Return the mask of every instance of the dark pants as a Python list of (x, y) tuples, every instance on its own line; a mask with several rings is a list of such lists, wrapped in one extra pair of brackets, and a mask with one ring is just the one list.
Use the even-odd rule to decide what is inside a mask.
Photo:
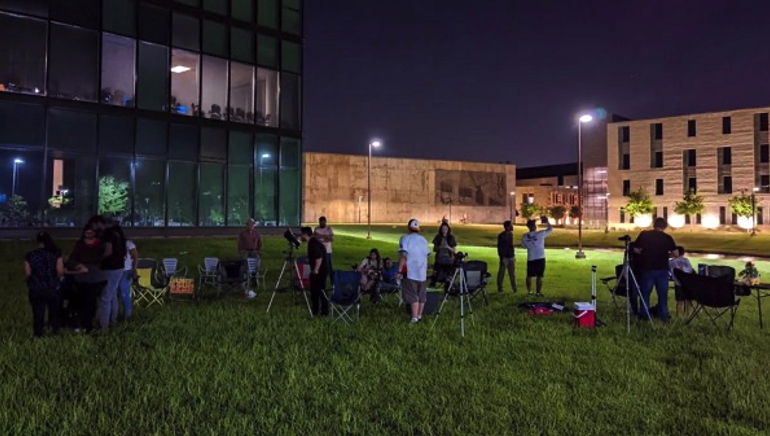
[[(653, 286), (655, 287), (658, 299), (658, 315), (662, 321), (668, 321), (668, 290), (669, 270), (648, 270), (642, 271), (641, 276), (640, 289), (642, 298), (647, 310), (650, 306), (650, 299)], [(649, 316), (644, 307), (640, 307), (640, 315), (645, 319)]]
[(500, 257), (499, 267), (497, 277), (497, 288), (498, 292), (503, 292), (503, 284), (506, 272), (507, 270), (509, 277), (512, 291), (516, 293), (517, 289), (515, 274), (515, 257), (506, 258), (504, 257)]
[(330, 282), (330, 283), (334, 284), (334, 280), (333, 271), (334, 271), (332, 263), (332, 253), (326, 253), (325, 255), (325, 259), (327, 263), (328, 274)]
[(107, 282), (100, 282), (98, 283), (77, 283), (73, 300), (74, 309), (79, 315), (79, 320), (78, 327), (84, 330), (89, 333), (93, 328), (93, 321), (97, 307), (96, 302), (97, 298), (102, 292)]
[(446, 284), (453, 277), (455, 268), (453, 263), (438, 262), (434, 264), (434, 272), (430, 283), (430, 287), (433, 288), (440, 283)]
[(48, 322), (54, 334), (59, 331), (61, 324), (60, 320), (61, 302), (61, 296), (58, 290), (51, 290), (43, 292), (38, 292), (30, 293), (29, 298), (33, 315), (33, 333), (35, 337), (42, 337), (45, 324), (45, 317), (46, 309), (48, 312)]
[(315, 274), (311, 273), (310, 278), (310, 288), (311, 310), (314, 316), (319, 315), (326, 316), (329, 312), (329, 304), (326, 296), (324, 292), (326, 285), (326, 274)]

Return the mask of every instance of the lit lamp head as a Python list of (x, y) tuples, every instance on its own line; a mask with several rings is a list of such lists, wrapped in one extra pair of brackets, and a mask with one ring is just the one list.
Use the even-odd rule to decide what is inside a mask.
[(17, 159), (14, 159), (14, 163), (17, 164), (22, 164), (25, 162), (21, 159), (19, 158), (15, 158)]
[(759, 187), (753, 187), (753, 192), (757, 193), (760, 190)]
[(582, 123), (587, 123), (592, 121), (593, 119), (593, 117), (592, 116), (588, 114), (585, 114), (579, 117), (579, 121)]
[(377, 140), (372, 140), (374, 141), (370, 142), (370, 147), (374, 148), (378, 148), (382, 145), (381, 141)]

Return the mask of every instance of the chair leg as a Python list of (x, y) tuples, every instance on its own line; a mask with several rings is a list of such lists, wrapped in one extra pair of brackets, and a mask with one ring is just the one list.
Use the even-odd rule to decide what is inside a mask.
[(697, 316), (699, 312), (703, 309), (703, 306), (699, 305), (697, 305), (690, 316), (685, 323), (685, 325), (689, 325)]

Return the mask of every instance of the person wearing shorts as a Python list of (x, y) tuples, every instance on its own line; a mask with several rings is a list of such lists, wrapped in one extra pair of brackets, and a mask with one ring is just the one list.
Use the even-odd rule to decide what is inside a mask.
[(411, 323), (417, 323), (421, 321), (422, 315), (427, 297), (427, 268), (430, 251), (427, 240), (420, 233), (420, 224), (418, 220), (412, 218), (408, 224), (409, 233), (401, 238), (399, 244), (400, 261), (399, 266), (399, 271), (404, 278), (402, 282), (402, 293), (405, 303), (410, 304), (412, 315)]
[[(526, 286), (529, 294), (532, 295), (531, 278), (536, 277), (536, 287), (538, 296), (543, 296), (542, 291), (542, 283), (546, 265), (545, 252), (545, 238), (550, 235), (553, 229), (549, 222), (545, 230), (537, 231), (537, 224), (535, 220), (528, 220), (527, 225), (529, 232), (523, 235), (522, 240), (522, 246), (527, 249), (527, 269)], [(541, 221), (546, 223), (548, 222), (545, 217), (541, 217)]]

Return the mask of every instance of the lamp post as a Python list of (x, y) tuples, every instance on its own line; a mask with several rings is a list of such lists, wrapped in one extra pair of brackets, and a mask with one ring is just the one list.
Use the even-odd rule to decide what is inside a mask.
[(759, 190), (759, 188), (758, 187), (754, 187), (752, 191), (752, 227), (750, 236), (756, 236), (756, 194)]
[(367, 168), (368, 182), (368, 211), (367, 215), (368, 223), (368, 228), (367, 239), (371, 239), (371, 213), (372, 197), (371, 174), (372, 149), (377, 148), (381, 146), (381, 142), (377, 140), (374, 140), (369, 143), (368, 154)]
[(605, 198), (605, 234), (610, 232), (609, 231), (609, 203), (610, 193), (606, 193)]
[(16, 194), (15, 190), (16, 186), (16, 182), (18, 169), (18, 166), (24, 163), (23, 159), (17, 158), (13, 160), (13, 165), (12, 184), (11, 197), (14, 197)]
[(515, 195), (516, 195), (515, 191), (511, 191), (510, 194), (510, 221), (513, 223), (515, 219), (514, 212)]
[(582, 202), (583, 182), (582, 159), (582, 124), (593, 121), (593, 116), (586, 114), (579, 117), (578, 124), (578, 208), (579, 244), (578, 251), (575, 256), (576, 259), (585, 259), (585, 254), (582, 249), (582, 227), (583, 215)]

